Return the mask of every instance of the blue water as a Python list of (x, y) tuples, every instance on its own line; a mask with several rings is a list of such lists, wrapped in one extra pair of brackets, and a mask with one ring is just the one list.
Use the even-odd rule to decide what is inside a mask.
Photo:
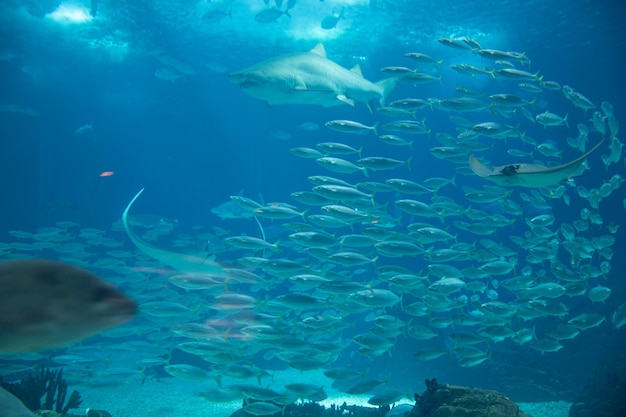
[[(450, 64), (495, 65), (475, 54), (441, 45), (437, 38), (474, 38), (485, 48), (524, 52), (532, 63), (523, 69), (544, 74), (544, 79), (571, 86), (597, 105), (589, 113), (575, 107), (558, 91), (542, 91), (533, 114), (548, 110), (562, 116), (568, 114), (569, 127), (541, 127), (516, 113), (511, 121), (488, 112), (456, 114), (477, 123), (492, 120), (519, 126), (539, 143), (550, 142), (563, 151), (561, 163), (578, 157), (581, 152), (567, 145), (566, 137), (576, 137), (579, 122), (592, 126), (587, 149), (601, 139), (589, 119), (603, 101), (612, 103), (617, 120), (624, 120), (626, 82), (623, 75), (626, 13), (615, 1), (446, 1), (299, 1), (287, 15), (268, 25), (254, 21), (254, 15), (266, 7), (261, 0), (223, 2), (185, 1), (99, 1), (96, 17), (83, 23), (62, 23), (45, 16), (58, 5), (14, 0), (0, 4), (0, 104), (32, 109), (37, 115), (7, 110), (0, 112), (2, 198), (0, 206), (0, 241), (10, 245), (17, 241), (8, 231), (33, 232), (66, 220), (102, 230), (134, 254), (127, 265), (139, 268), (144, 260), (118, 226), (123, 210), (139, 188), (146, 190), (131, 214), (154, 214), (138, 226), (138, 234), (157, 224), (172, 226), (172, 233), (159, 237), (158, 246), (172, 249), (179, 234), (192, 235), (183, 251), (205, 253), (206, 235), (220, 228), (232, 235), (262, 236), (252, 219), (221, 220), (210, 211), (239, 193), (262, 203), (281, 202), (317, 213), (319, 209), (295, 202), (289, 194), (310, 189), (309, 175), (332, 175), (352, 183), (367, 180), (360, 174), (335, 174), (292, 154), (289, 149), (333, 140), (364, 148), (363, 156), (413, 157), (410, 173), (405, 167), (371, 173), (369, 182), (402, 177), (418, 182), (430, 177), (455, 177), (456, 186), (447, 185), (439, 192), (464, 206), (507, 215), (497, 204), (482, 205), (466, 201), (462, 187), (493, 185), (474, 176), (454, 173), (459, 165), (435, 158), (428, 149), (440, 145), (435, 133), (457, 134), (448, 112), (419, 109), (415, 119), (425, 119), (433, 135), (407, 135), (414, 148), (386, 146), (373, 135), (359, 136), (331, 131), (323, 125), (330, 120), (347, 119), (370, 125), (391, 121), (362, 105), (327, 108), (300, 105), (270, 106), (243, 93), (226, 74), (285, 53), (306, 52), (322, 41), (330, 59), (347, 68), (359, 64), (366, 79), (382, 80), (381, 67), (415, 65), (402, 54), (417, 51), (445, 61), (441, 68), (423, 68), (442, 76), (442, 82), (413, 86), (401, 82), (388, 99), (454, 97), (459, 83), (487, 95), (506, 92), (516, 83), (483, 76), (470, 77), (451, 70)], [(334, 364), (369, 371), (368, 377), (386, 380), (396, 389), (421, 391), (423, 378), (499, 390), (517, 400), (573, 400), (599, 358), (624, 345), (624, 329), (615, 329), (610, 318), (626, 297), (620, 272), (624, 267), (624, 227), (617, 228), (609, 274), (585, 282), (588, 288), (602, 284), (613, 291), (604, 303), (593, 303), (584, 295), (557, 299), (570, 309), (565, 318), (542, 317), (526, 323), (516, 318), (509, 324), (513, 330), (535, 327), (537, 334), (582, 313), (599, 313), (607, 318), (600, 326), (585, 330), (554, 353), (546, 353), (509, 341), (483, 344), (491, 358), (476, 367), (460, 367), (453, 354), (431, 361), (417, 361), (410, 356), (422, 347), (453, 348), (449, 333), (470, 328), (443, 328), (435, 340), (419, 341), (403, 335), (392, 338), (394, 348), (381, 356), (367, 357), (356, 352), (357, 345), (349, 342)], [(571, 205), (560, 199), (549, 200), (556, 222), (553, 229), (576, 220), (589, 203), (574, 187), (598, 188), (615, 175), (624, 175), (624, 158), (606, 168), (599, 155), (608, 153), (608, 142), (588, 160), (590, 169), (566, 186)], [(430, 220), (470, 244), (487, 237), (516, 251), (517, 273), (527, 264), (525, 251), (515, 246), (508, 236), (527, 233), (526, 220), (544, 212), (521, 199), (528, 189), (513, 188), (510, 198), (524, 207), (524, 214), (489, 237), (456, 230), (452, 218)], [(167, 277), (148, 277), (154, 285), (131, 285), (108, 271), (96, 271), (139, 300), (185, 299), (184, 293), (167, 282)], [(576, 234), (588, 239), (609, 234), (608, 224), (623, 224), (625, 189), (619, 188), (599, 204), (603, 223)], [(331, 266), (292, 248), (282, 221), (261, 220), (270, 242), (285, 246), (276, 258), (293, 259), (321, 271)], [(495, 139), (494, 149), (476, 153), (496, 165), (519, 161), (505, 152), (510, 147), (532, 151), (517, 138)], [(155, 77), (155, 71), (166, 66), (157, 59), (166, 54), (190, 66), (194, 73), (169, 81)], [(393, 200), (414, 197), (382, 193), (374, 197), (380, 206), (389, 201), (388, 215), (402, 219), (397, 229), (404, 233), (413, 220), (394, 206)], [(376, 266), (398, 264), (425, 275), (428, 262), (420, 256), (399, 259), (380, 257)], [(255, 253), (225, 250), (218, 233), (210, 237), (218, 261), (234, 265), (237, 258)], [(263, 300), (289, 292), (287, 282), (277, 282), (262, 290), (245, 286), (240, 289)], [(346, 319), (357, 326), (335, 336), (348, 342), (357, 333), (367, 332), (371, 325), (360, 312)], [(376, 275), (372, 264), (353, 276), (351, 268), (333, 266), (354, 281), (371, 282)], [(319, 29), (321, 19), (345, 6), (345, 15), (332, 30)], [(26, 256), (58, 257), (54, 250), (31, 251), (3, 250), (4, 257)], [(411, 324), (427, 324), (429, 317), (410, 318), (399, 305), (386, 310)], [(201, 16), (214, 8), (232, 12), (232, 17), (208, 23)], [(285, 362), (264, 359), (261, 350), (252, 360), (268, 370), (284, 368)], [(548, 261), (531, 265), (535, 274), (550, 270)], [(512, 303), (516, 295), (501, 288), (499, 300)], [(141, 316), (133, 325), (143, 328), (156, 326)], [(67, 3), (89, 12), (90, 3), (77, 1)], [(78, 136), (73, 132), (90, 122), (94, 128)], [(596, 252), (586, 263), (598, 267), (602, 260)], [(106, 256), (106, 248), (93, 248), (97, 255), (87, 263)], [(297, 127), (310, 121), (320, 127), (312, 131)], [(560, 249), (558, 261), (568, 264), (569, 255)], [(181, 361), (194, 360), (176, 350), (173, 356)], [(469, 313), (469, 305), (444, 315)], [(171, 323), (155, 324), (166, 334)], [(354, 232), (348, 228), (330, 232), (340, 235)], [(534, 158), (550, 161), (535, 151)], [(364, 253), (376, 257), (374, 247)], [(489, 300), (481, 293), (480, 304)]]

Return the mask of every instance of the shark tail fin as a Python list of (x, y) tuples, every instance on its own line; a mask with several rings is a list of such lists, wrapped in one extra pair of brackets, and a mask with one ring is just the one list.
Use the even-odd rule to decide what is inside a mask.
[(387, 97), (395, 88), (398, 82), (399, 78), (397, 77), (390, 77), (377, 82), (376, 81), (376, 85), (382, 89), (382, 96), (380, 100), (380, 105), (384, 105), (387, 99)]

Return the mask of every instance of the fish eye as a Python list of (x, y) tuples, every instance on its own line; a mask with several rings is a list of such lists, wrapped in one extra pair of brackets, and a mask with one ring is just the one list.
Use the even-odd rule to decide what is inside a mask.
[(105, 286), (100, 286), (96, 287), (92, 295), (93, 301), (104, 301), (111, 298), (115, 298), (116, 294), (117, 294), (116, 290), (111, 287)]

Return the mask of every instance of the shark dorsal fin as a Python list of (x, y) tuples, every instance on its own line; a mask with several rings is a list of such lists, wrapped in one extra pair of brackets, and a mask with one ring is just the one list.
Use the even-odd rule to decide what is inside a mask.
[(316, 54), (324, 58), (328, 57), (327, 56), (326, 51), (322, 43), (318, 43), (310, 52), (311, 53)]
[(360, 77), (363, 78), (362, 72), (359, 64), (356, 64), (350, 71), (354, 73)]

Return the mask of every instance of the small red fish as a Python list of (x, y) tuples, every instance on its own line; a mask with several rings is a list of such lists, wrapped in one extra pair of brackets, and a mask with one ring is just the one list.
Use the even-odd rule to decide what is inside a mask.
[(105, 171), (101, 173), (98, 175), (101, 177), (109, 177), (114, 175), (114, 171)]

